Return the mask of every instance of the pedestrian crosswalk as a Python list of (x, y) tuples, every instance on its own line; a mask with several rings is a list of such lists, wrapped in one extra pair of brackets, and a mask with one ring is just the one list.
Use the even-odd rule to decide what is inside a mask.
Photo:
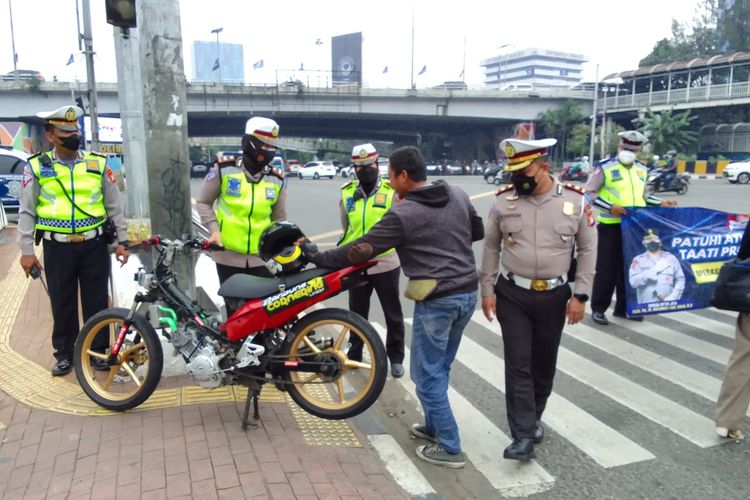
[[(615, 403), (662, 430), (692, 449), (707, 449), (723, 441), (714, 433), (713, 406), (719, 393), (721, 372), (731, 353), (722, 338), (733, 337), (736, 315), (713, 309), (711, 315), (702, 315), (701, 311), (677, 313), (661, 316), (671, 321), (647, 319), (641, 323), (610, 317), (611, 326), (600, 327), (588, 321), (571, 326), (566, 324), (558, 359), (558, 372), (591, 389), (590, 394), (602, 399), (602, 405)], [(525, 464), (502, 459), (502, 449), (510, 443), (504, 424), (486, 415), (482, 402), (476, 395), (460, 391), (466, 384), (457, 383), (453, 375), (449, 394), (467, 458), (501, 495), (524, 496), (554, 487), (555, 477), (544, 462), (544, 456)], [(661, 449), (637, 435), (633, 428), (610, 422), (608, 412), (592, 412), (591, 402), (585, 404), (569, 392), (564, 395), (555, 390), (549, 400), (543, 419), (547, 429), (562, 438), (561, 445), (583, 455), (605, 470), (641, 463), (658, 462)], [(502, 349), (489, 349), (483, 339), (490, 333), (498, 338), (501, 329), (496, 321), (490, 323), (478, 309), (465, 332), (455, 362), (502, 394), (505, 388)], [(408, 372), (409, 353), (407, 348), (405, 367), (408, 373), (397, 382), (416, 399), (415, 389)], [(686, 363), (682, 357), (673, 354), (683, 352), (713, 368), (707, 373), (697, 364)], [(631, 370), (611, 368), (602, 359), (616, 358), (620, 366), (631, 366)], [(385, 339), (385, 327), (373, 322), (380, 335)], [(416, 460), (412, 447), (404, 450)], [(673, 397), (676, 391), (689, 397)], [(629, 377), (630, 371), (639, 373), (638, 377)]]

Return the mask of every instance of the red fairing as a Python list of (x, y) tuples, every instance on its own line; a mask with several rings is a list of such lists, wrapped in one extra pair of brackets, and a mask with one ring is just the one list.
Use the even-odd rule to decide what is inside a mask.
[(340, 269), (323, 276), (311, 279), (296, 286), (260, 299), (251, 299), (232, 315), (223, 327), (229, 340), (235, 342), (262, 330), (278, 328), (287, 324), (301, 312), (313, 305), (339, 293), (342, 291), (342, 278), (353, 273), (372, 266), (375, 262), (368, 262)]

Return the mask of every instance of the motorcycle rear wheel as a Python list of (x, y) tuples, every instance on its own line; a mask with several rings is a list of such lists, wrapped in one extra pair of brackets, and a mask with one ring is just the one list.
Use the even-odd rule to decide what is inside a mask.
[[(295, 383), (286, 385), (288, 392), (295, 402), (308, 413), (326, 419), (334, 420), (350, 418), (364, 412), (377, 400), (385, 384), (387, 373), (387, 356), (382, 341), (370, 323), (359, 315), (346, 310), (332, 308), (315, 311), (304, 316), (292, 329), (289, 341), (285, 342), (283, 354), (293, 359), (314, 360), (326, 360), (336, 367), (333, 374), (287, 371), (282, 376), (285, 381)], [(350, 360), (346, 349), (350, 333), (363, 341), (362, 362)]]
[[(106, 360), (123, 324), (129, 313), (129, 309), (119, 308), (110, 308), (102, 311), (93, 316), (85, 323), (76, 340), (74, 352), (74, 361), (76, 373), (79, 383), (87, 396), (101, 407), (116, 411), (123, 411), (136, 407), (148, 399), (157, 387), (162, 373), (163, 359), (161, 344), (155, 330), (144, 317), (136, 314), (127, 332), (115, 364), (111, 366), (108, 371), (97, 371), (91, 363), (95, 359)], [(105, 353), (100, 353), (93, 350), (92, 345), (97, 334), (109, 336), (108, 347)]]

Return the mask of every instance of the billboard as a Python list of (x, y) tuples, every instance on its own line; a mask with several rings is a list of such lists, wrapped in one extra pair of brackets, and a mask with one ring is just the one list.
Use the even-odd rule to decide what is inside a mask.
[(357, 32), (333, 37), (331, 45), (332, 49), (332, 76), (333, 85), (350, 85), (354, 84), (358, 85), (362, 85), (362, 36), (361, 32)]
[(244, 64), (243, 45), (221, 42), (217, 46), (217, 42), (199, 41), (194, 41), (193, 46), (193, 81), (204, 82), (220, 81), (226, 83), (242, 83), (244, 79)]
[[(97, 121), (99, 132), (99, 141), (102, 143), (122, 143), (122, 123), (120, 118), (98, 116)], [(90, 116), (84, 116), (83, 130), (86, 142), (92, 142), (91, 133)]]

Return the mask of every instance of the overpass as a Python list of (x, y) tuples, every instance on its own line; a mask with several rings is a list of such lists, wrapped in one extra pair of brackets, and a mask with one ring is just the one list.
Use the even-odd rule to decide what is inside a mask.
[[(328, 137), (332, 138), (386, 140), (397, 142), (412, 142), (425, 133), (438, 132), (461, 136), (483, 133), (520, 122), (534, 120), (542, 112), (557, 106), (566, 99), (571, 99), (580, 105), (584, 114), (591, 114), (593, 106), (593, 91), (570, 89), (501, 90), (493, 89), (472, 90), (432, 89), (376, 89), (353, 86), (329, 87), (310, 87), (300, 84), (258, 85), (204, 84), (189, 83), (187, 89), (188, 134), (195, 137), (237, 136), (247, 118), (255, 114), (274, 117), (281, 125), (283, 135), (291, 137)], [(87, 94), (84, 82), (42, 82), (35, 88), (22, 81), (0, 81), (0, 120), (39, 122), (34, 116), (37, 111), (56, 108), (74, 102), (74, 97)], [(119, 117), (118, 84), (98, 83), (97, 88), (100, 115)]]

